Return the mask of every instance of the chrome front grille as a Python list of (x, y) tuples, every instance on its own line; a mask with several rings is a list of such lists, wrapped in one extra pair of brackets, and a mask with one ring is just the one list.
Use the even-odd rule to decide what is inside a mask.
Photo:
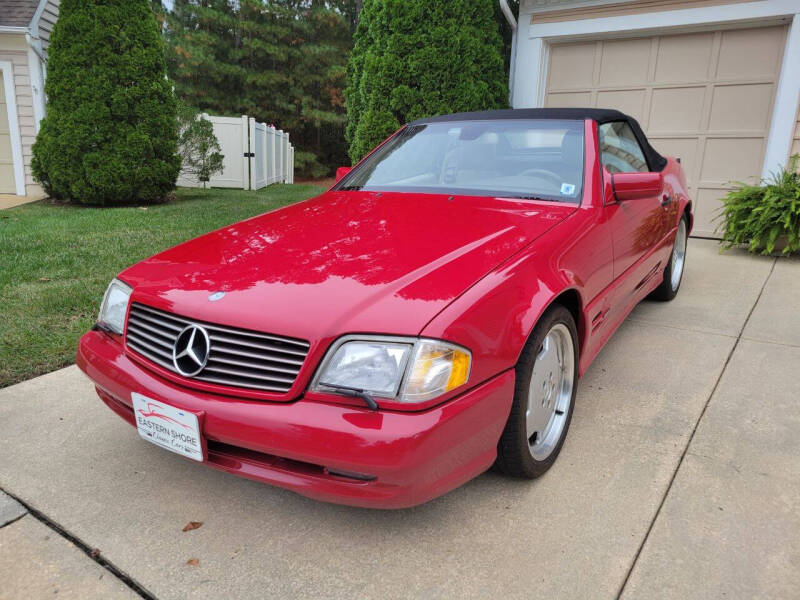
[(307, 341), (207, 323), (182, 317), (141, 304), (133, 303), (130, 309), (126, 331), (126, 341), (128, 348), (170, 371), (179, 374), (173, 363), (173, 348), (180, 332), (189, 325), (198, 325), (208, 332), (210, 346), (207, 363), (200, 372), (189, 379), (225, 386), (282, 393), (287, 392), (295, 381), (309, 350), (309, 345)]

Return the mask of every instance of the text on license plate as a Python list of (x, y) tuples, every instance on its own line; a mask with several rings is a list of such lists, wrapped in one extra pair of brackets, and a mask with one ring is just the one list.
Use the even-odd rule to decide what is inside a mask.
[(137, 429), (141, 437), (166, 449), (177, 453), (197, 461), (204, 459), (198, 419), (197, 415), (177, 408), (134, 392), (131, 393)]

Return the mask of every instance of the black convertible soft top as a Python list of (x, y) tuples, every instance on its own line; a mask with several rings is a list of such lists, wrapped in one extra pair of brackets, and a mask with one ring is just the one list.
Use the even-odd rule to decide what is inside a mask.
[(599, 124), (611, 122), (623, 121), (628, 123), (639, 142), (651, 171), (662, 171), (668, 161), (651, 146), (636, 119), (615, 109), (583, 108), (529, 108), (527, 109), (508, 109), (448, 114), (415, 120), (407, 125), (417, 125), (455, 121), (480, 120), (516, 120), (539, 119), (570, 120), (594, 120)]

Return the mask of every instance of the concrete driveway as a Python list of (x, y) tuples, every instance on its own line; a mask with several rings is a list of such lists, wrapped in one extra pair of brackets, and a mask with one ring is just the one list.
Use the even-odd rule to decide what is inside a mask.
[[(74, 366), (0, 391), (0, 487), (26, 505), (8, 509), (17, 518), (0, 530), (0, 598), (62, 597), (249, 598), (546, 598), (797, 598), (800, 580), (800, 261), (754, 257), (733, 251), (720, 256), (716, 242), (691, 239), (683, 290), (673, 303), (643, 302), (618, 332), (582, 380), (570, 434), (555, 468), (536, 482), (514, 481), (490, 472), (442, 498), (408, 511), (380, 512), (329, 505), (212, 470), (146, 443), (97, 399), (89, 383)], [(203, 521), (201, 528), (182, 533), (188, 521)]]

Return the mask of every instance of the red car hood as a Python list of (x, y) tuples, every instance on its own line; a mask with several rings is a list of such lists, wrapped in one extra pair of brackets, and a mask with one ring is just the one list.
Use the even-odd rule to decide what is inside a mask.
[[(417, 335), (431, 318), (494, 267), (570, 215), (576, 206), (519, 200), (423, 194), (348, 192), (327, 192), (318, 197), (220, 229), (180, 245), (130, 267), (120, 277), (134, 287), (132, 300), (201, 320), (315, 341), (347, 332), (372, 332)], [(209, 302), (209, 295), (220, 290), (227, 293), (220, 301)]]

